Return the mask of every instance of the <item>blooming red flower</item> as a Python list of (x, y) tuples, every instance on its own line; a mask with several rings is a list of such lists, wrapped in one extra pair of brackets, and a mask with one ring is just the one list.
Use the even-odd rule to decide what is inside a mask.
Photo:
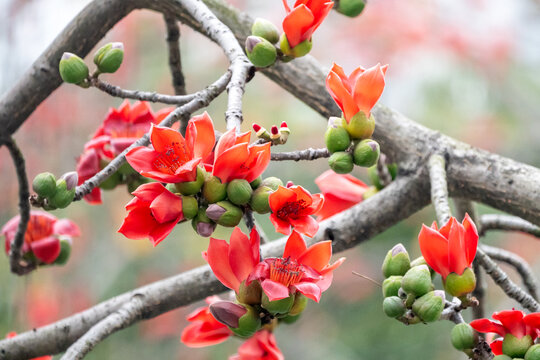
[[(216, 320), (209, 310), (209, 306), (204, 306), (195, 310), (187, 316), (187, 320), (191, 322), (183, 331), (181, 335), (181, 342), (190, 347), (203, 347), (217, 344), (222, 342), (232, 335), (232, 331), (225, 325)], [(205, 299), (205, 300), (208, 305), (221, 300), (218, 296), (212, 296)]]
[(219, 177), (223, 184), (235, 179), (244, 179), (251, 182), (262, 174), (270, 162), (270, 149), (271, 143), (267, 143), (258, 145), (249, 145), (251, 133), (248, 132), (240, 134), (236, 134), (235, 129), (231, 129), (221, 136), (215, 148), (214, 154), (213, 175)]
[(283, 354), (277, 346), (273, 333), (267, 330), (260, 330), (242, 344), (238, 349), (238, 353), (229, 357), (229, 360), (284, 360)]
[[(108, 162), (141, 137), (150, 130), (151, 124), (158, 124), (171, 112), (172, 108), (165, 108), (154, 114), (149, 106), (147, 102), (136, 101), (132, 107), (126, 99), (118, 109), (112, 108), (109, 111), (103, 123), (95, 133), (90, 141), (86, 143), (83, 154), (79, 157), (77, 165), (77, 172), (79, 176), (79, 185), (93, 176), (100, 171), (104, 163)], [(85, 199), (90, 203), (95, 204), (101, 203), (101, 190), (96, 187)]]
[(316, 213), (317, 217), (317, 221), (321, 221), (347, 209), (362, 201), (364, 193), (369, 187), (360, 180), (348, 174), (338, 174), (331, 170), (327, 170), (315, 179), (315, 181), (324, 196), (324, 202), (322, 208)]
[(334, 4), (333, 1), (323, 0), (297, 0), (294, 5), (293, 9), (291, 10), (287, 3), (287, 0), (283, 0), (283, 3), (287, 12), (287, 14), (282, 23), (284, 31), (291, 49), (300, 43), (306, 40), (310, 40), (313, 33), (320, 25), (331, 10)]
[(424, 258), (430, 267), (445, 279), (451, 272), (461, 276), (466, 268), (470, 267), (475, 256), (479, 237), (475, 225), (467, 213), (461, 225), (453, 216), (439, 231), (437, 225), (434, 221), (431, 228), (423, 225), (419, 235), (419, 242), (421, 251)]
[(143, 176), (167, 183), (175, 183), (195, 180), (197, 165), (210, 154), (214, 146), (215, 138), (213, 123), (207, 112), (201, 115), (193, 117), (189, 122), (185, 139), (178, 131), (168, 128), (152, 126), (150, 136), (152, 148), (142, 146), (133, 148), (126, 154), (126, 158), (130, 165)]
[(244, 281), (259, 262), (260, 258), (259, 250), (260, 238), (258, 233), (255, 228), (252, 229), (249, 238), (237, 227), (235, 227), (230, 239), (230, 244), (223, 240), (210, 238), (209, 246), (207, 251), (203, 253), (203, 257), (207, 260), (214, 274), (224, 285), (233, 290), (238, 291), (240, 284)]
[[(30, 212), (30, 219), (28, 223), (22, 247), (23, 255), (30, 252), (34, 254), (37, 259), (46, 264), (50, 264), (54, 262), (60, 253), (61, 247), (59, 237), (71, 241), (71, 237), (80, 236), (80, 231), (77, 225), (70, 220), (66, 219), (59, 220), (54, 216), (46, 212), (36, 210)], [(9, 253), (11, 242), (16, 234), (20, 219), (19, 214), (6, 223), (0, 232), (5, 238), (5, 252)]]
[(182, 198), (170, 192), (160, 183), (148, 183), (140, 186), (132, 193), (135, 197), (125, 207), (129, 212), (118, 231), (131, 239), (138, 239), (149, 238), (154, 246), (161, 242), (173, 229), (176, 224), (184, 218), (182, 207)]
[(380, 97), (384, 89), (385, 83), (384, 77), (387, 70), (388, 65), (381, 66), (380, 64), (370, 68), (366, 69), (359, 67), (352, 72), (350, 76), (347, 77), (342, 68), (334, 63), (333, 66), (326, 79), (326, 86), (328, 91), (342, 111), (347, 122), (360, 111), (365, 113), (369, 118), (371, 110)]
[[(530, 335), (533, 341), (540, 336), (540, 313), (534, 313), (526, 315), (522, 312), (518, 310), (507, 310), (505, 311), (497, 312), (492, 315), (492, 318), (499, 321), (499, 323), (486, 319), (481, 319), (473, 320), (469, 325), (479, 332), (486, 333), (495, 333), (503, 337), (507, 334), (511, 334), (519, 339), (526, 335)], [(502, 355), (502, 340), (496, 340), (490, 343), (492, 350), (495, 355)]]
[(342, 264), (345, 258), (341, 258), (331, 265), (329, 264), (332, 254), (331, 240), (319, 242), (307, 248), (304, 239), (294, 230), (287, 240), (282, 258), (268, 258), (258, 263), (246, 280), (247, 286), (256, 279), (260, 282), (263, 290), (268, 297), (270, 301), (286, 298), (298, 291), (307, 297), (318, 302), (322, 293), (330, 286), (332, 279), (332, 271)]
[[(31, 360), (52, 360), (53, 358), (53, 356), (43, 356), (39, 357), (30, 359)], [(9, 332), (6, 336), (7, 339), (16, 337), (17, 335), (17, 333), (15, 332)]]
[(286, 188), (281, 186), (277, 190), (270, 194), (269, 199), (269, 203), (272, 213), (269, 218), (275, 227), (277, 232), (287, 235), (291, 233), (291, 225), (297, 231), (310, 237), (314, 236), (318, 230), (319, 226), (316, 220), (310, 216), (318, 212), (323, 205), (324, 197), (320, 194), (311, 194), (301, 186), (291, 186)]

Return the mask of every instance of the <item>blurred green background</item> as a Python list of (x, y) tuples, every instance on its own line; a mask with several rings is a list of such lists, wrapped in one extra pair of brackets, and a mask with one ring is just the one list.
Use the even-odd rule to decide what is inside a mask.
[[(385, 91), (381, 101), (423, 124), (474, 145), (538, 167), (540, 163), (540, 30), (540, 4), (533, 0), (410, 0), (370, 0), (363, 15), (353, 20), (333, 12), (315, 34), (312, 54), (328, 69), (334, 61), (343, 66), (348, 73), (361, 64), (367, 68), (379, 62), (389, 64)], [(80, 225), (83, 235), (74, 242), (72, 257), (65, 267), (42, 268), (23, 279), (9, 274), (7, 256), (0, 256), (0, 337), (12, 330), (20, 332), (52, 322), (137, 286), (204, 264), (200, 255), (209, 242), (193, 233), (190, 224), (182, 224), (155, 249), (148, 241), (132, 241), (115, 232), (125, 215), (124, 206), (131, 196), (122, 188), (104, 193), (104, 205), (91, 206), (82, 201), (53, 213), (60, 218), (68, 216)], [(450, 322), (407, 327), (384, 316), (381, 308), (382, 296), (379, 287), (350, 273), (356, 271), (381, 281), (380, 266), (385, 253), (396, 243), (404, 242), (412, 256), (420, 255), (416, 239), (421, 223), (430, 223), (435, 218), (431, 207), (426, 209), (382, 234), (340, 255), (348, 259), (335, 273), (335, 280), (318, 305), (311, 303), (299, 323), (280, 327), (275, 336), (287, 359), (465, 359), (449, 345)], [(118, 107), (123, 100), (110, 97), (94, 89), (87, 90), (65, 84), (52, 94), (14, 135), (25, 155), (30, 178), (46, 170), (58, 175), (73, 170), (83, 146), (103, 120), (109, 107)], [(70, 19), (87, 4), (88, 0), (5, 0), (0, 6), (0, 91), (7, 91)], [(136, 11), (115, 26), (98, 47), (109, 41), (123, 41), (126, 49), (124, 63), (118, 73), (102, 77), (107, 81), (125, 88), (172, 93), (162, 15), (147, 11)], [(185, 316), (200, 304), (194, 304), (124, 330), (101, 343), (87, 359), (226, 359), (241, 342), (234, 339), (206, 349), (190, 349), (179, 342), (180, 333), (186, 325)], [(289, 142), (277, 151), (323, 146), (325, 119), (259, 74), (248, 84), (244, 104), (244, 132), (255, 122), (267, 127), (287, 120), (292, 132)], [(182, 56), (188, 92), (199, 90), (220, 76), (228, 65), (219, 47), (183, 25), (181, 38)], [(17, 185), (12, 164), (6, 150), (0, 148), (0, 223), (4, 223), (17, 213)], [(325, 159), (309, 163), (272, 163), (265, 175), (278, 175), (317, 192), (313, 179), (328, 168)], [(490, 233), (484, 241), (511, 249), (531, 262), (536, 274), (540, 274), (540, 243), (532, 237), (516, 234)], [(268, 18), (279, 26), (285, 12), (280, 1), (238, 0), (232, 3), (253, 15)], [(517, 306), (490, 282), (488, 313)], [(220, 96), (208, 109), (218, 129), (224, 130), (225, 95)], [(270, 238), (279, 238), (266, 217), (258, 217)], [(228, 239), (229, 231), (221, 229), (213, 236)], [(354, 175), (366, 180), (365, 171), (356, 169)], [(482, 206), (480, 212), (493, 212)]]

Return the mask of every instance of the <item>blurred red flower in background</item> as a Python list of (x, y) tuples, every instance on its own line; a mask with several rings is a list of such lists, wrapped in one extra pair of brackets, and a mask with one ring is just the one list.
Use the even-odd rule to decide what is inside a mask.
[(284, 360), (283, 354), (277, 346), (273, 333), (267, 330), (260, 330), (242, 344), (238, 349), (238, 353), (229, 357), (229, 360)]
[[(190, 347), (203, 347), (217, 344), (224, 341), (234, 333), (225, 325), (217, 321), (211, 313), (208, 306), (204, 306), (195, 310), (187, 316), (187, 320), (191, 322), (183, 331), (181, 337), (181, 342)], [(205, 299), (205, 300), (208, 305), (221, 300), (218, 296), (212, 296)]]

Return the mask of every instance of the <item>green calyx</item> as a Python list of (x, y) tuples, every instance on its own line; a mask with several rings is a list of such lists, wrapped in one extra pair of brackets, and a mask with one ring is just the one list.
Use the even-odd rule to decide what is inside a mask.
[(244, 280), (240, 285), (238, 292), (236, 294), (236, 298), (239, 303), (243, 304), (252, 305), (256, 305), (261, 303), (262, 289), (259, 281), (252, 281), (248, 286)]
[(176, 187), (179, 192), (184, 195), (194, 195), (198, 193), (201, 189), (205, 181), (205, 171), (201, 167), (197, 167), (196, 173), (196, 177), (195, 181), (175, 183)]
[(455, 273), (450, 273), (443, 281), (445, 289), (448, 293), (452, 295), (457, 297), (461, 297), (472, 292), (476, 286), (476, 278), (474, 272), (471, 268), (466, 268), (462, 275), (458, 275)]
[(261, 320), (258, 311), (256, 311), (254, 307), (248, 305), (244, 305), (247, 311), (244, 315), (239, 318), (237, 328), (230, 328), (234, 334), (242, 338), (249, 338), (257, 331), (261, 328)]
[(451, 332), (451, 342), (454, 347), (458, 350), (463, 351), (472, 349), (475, 347), (478, 340), (478, 335), (471, 326), (467, 323), (462, 323), (455, 325)]
[(32, 185), (33, 190), (40, 196), (46, 198), (52, 197), (56, 191), (56, 178), (52, 173), (48, 172), (44, 172), (37, 175), (34, 179)]
[(444, 308), (444, 303), (445, 299), (444, 292), (445, 291), (438, 290), (434, 291), (431, 291), (418, 298), (413, 304), (412, 307), (413, 312), (420, 317), (421, 320), (427, 323), (435, 321), (439, 319), (442, 312)]
[(278, 300), (270, 301), (267, 295), (263, 291), (261, 299), (261, 306), (268, 311), (272, 315), (284, 314), (288, 314), (293, 305), (295, 298), (294, 294), (288, 297), (283, 299)]
[(124, 48), (122, 42), (115, 42), (113, 43), (109, 43), (100, 48), (95, 54), (93, 59), (100, 73), (113, 73), (117, 71), (121, 65), (123, 61), (124, 53)]
[(88, 68), (83, 59), (72, 53), (65, 52), (62, 57), (59, 63), (59, 72), (61, 77), (64, 82), (75, 84), (79, 84), (83, 82), (88, 76), (89, 72)]
[(284, 32), (280, 38), (279, 42), (280, 48), (283, 54), (291, 58), (296, 58), (304, 56), (309, 53), (312, 47), (312, 41), (309, 39), (302, 42), (297, 45), (292, 49)]
[(227, 188), (226, 184), (223, 184), (219, 178), (215, 176), (209, 176), (205, 181), (202, 189), (202, 193), (205, 199), (210, 203), (215, 203), (219, 201), (224, 200), (227, 196)]
[(256, 18), (251, 28), (251, 34), (258, 37), (261, 37), (273, 44), (277, 43), (279, 40), (279, 31), (273, 23), (268, 20), (261, 18)]
[(507, 355), (513, 358), (522, 358), (525, 356), (529, 349), (534, 343), (530, 335), (526, 335), (520, 338), (519, 338), (509, 333), (504, 336), (502, 346), (502, 350), (503, 354)]
[(342, 121), (341, 118), (331, 117), (328, 121), (328, 125), (327, 129), (325, 133), (325, 143), (328, 150), (331, 154), (340, 151), (345, 151), (350, 145), (351, 140), (349, 134), (342, 125)]
[(389, 296), (391, 297), (386, 297), (383, 301), (383, 310), (384, 312), (388, 317), (395, 318), (402, 316), (406, 312), (406, 308), (404, 304), (402, 299), (401, 299), (397, 296)]
[(366, 2), (365, 0), (339, 0), (339, 6), (337, 7), (337, 11), (342, 14), (349, 17), (355, 17), (361, 14), (364, 9)]
[(187, 196), (183, 195), (181, 196), (182, 202), (182, 212), (185, 219), (192, 219), (196, 216), (197, 216), (199, 209), (199, 207), (197, 199), (193, 196)]
[(252, 210), (260, 214), (265, 214), (271, 211), (268, 198), (270, 194), (274, 191), (270, 187), (261, 185), (254, 191), (249, 203)]
[(390, 276), (384, 280), (382, 284), (382, 288), (383, 296), (385, 297), (398, 296), (399, 289), (400, 289), (403, 276)]
[(68, 260), (70, 256), (71, 250), (71, 241), (70, 239), (60, 238), (60, 248), (61, 246), (60, 252), (57, 258), (55, 259), (54, 264), (59, 265), (65, 265)]
[(246, 40), (245, 47), (246, 53), (248, 58), (254, 66), (262, 68), (267, 67), (275, 63), (277, 56), (277, 51), (274, 45), (270, 42), (264, 38), (259, 36), (248, 36)]
[(432, 290), (433, 286), (431, 280), (431, 276), (428, 267), (424, 265), (420, 265), (412, 268), (407, 271), (403, 277), (401, 286), (406, 293), (413, 295), (416, 297), (422, 296)]
[(409, 255), (407, 251), (401, 243), (396, 245), (390, 250), (388, 252), (383, 262), (382, 269), (383, 274), (386, 278), (392, 276), (400, 276), (405, 275), (410, 268), (410, 260)]
[(369, 117), (362, 111), (360, 111), (352, 117), (348, 123), (344, 118), (343, 123), (344, 128), (348, 131), (351, 138), (354, 139), (366, 139), (371, 138), (375, 128), (375, 119), (371, 114)]
[(75, 194), (75, 187), (68, 191), (66, 181), (65, 179), (58, 179), (56, 183), (56, 190), (53, 196), (49, 198), (49, 204), (54, 207), (62, 209), (67, 207), (73, 201)]
[[(243, 213), (242, 209), (228, 201), (221, 201), (210, 205), (207, 209), (206, 213), (208, 217), (213, 220), (218, 224), (227, 227), (233, 227), (238, 225), (242, 219)], [(221, 208), (222, 210), (218, 209)]]
[(329, 166), (333, 171), (339, 174), (344, 174), (349, 173), (354, 169), (353, 158), (350, 153), (343, 151), (338, 151), (340, 152), (335, 152), (330, 156), (328, 160)]
[(356, 165), (364, 167), (370, 167), (376, 164), (379, 158), (380, 154), (380, 149), (379, 144), (375, 141), (371, 139), (366, 139), (359, 142), (355, 147), (353, 153), (353, 160)]
[(309, 299), (306, 296), (299, 292), (298, 291), (295, 295), (293, 304), (290, 310), (289, 311), (289, 315), (292, 316), (296, 316), (301, 314), (305, 309), (307, 305)]
[(261, 185), (262, 181), (262, 177), (260, 176), (258, 177), (250, 183), (251, 188), (254, 190), (258, 188)]
[(263, 179), (262, 182), (260, 186), (264, 186), (268, 187), (272, 190), (274, 191), (278, 189), (279, 187), (284, 185), (281, 179), (280, 179), (276, 177), (270, 177)]
[(243, 179), (233, 179), (227, 186), (227, 195), (229, 200), (233, 203), (240, 206), (245, 205), (249, 202), (253, 193), (253, 190), (249, 182)]

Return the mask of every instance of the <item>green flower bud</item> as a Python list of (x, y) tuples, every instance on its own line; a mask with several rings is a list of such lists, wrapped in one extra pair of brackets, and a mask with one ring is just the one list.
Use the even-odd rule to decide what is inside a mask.
[(472, 349), (476, 346), (478, 339), (478, 335), (471, 326), (467, 323), (462, 323), (455, 325), (451, 332), (451, 342), (454, 347), (458, 350), (463, 351), (467, 350)]
[(210, 203), (215, 203), (222, 200), (226, 199), (227, 193), (226, 188), (227, 188), (226, 184), (222, 184), (221, 180), (217, 176), (212, 176), (207, 178), (204, 182), (202, 193), (205, 199)]
[(412, 307), (413, 312), (420, 317), (421, 320), (427, 323), (429, 322), (433, 322), (439, 319), (442, 312), (444, 308), (445, 296), (444, 291), (440, 290), (431, 291), (417, 299), (413, 304)]
[(361, 141), (355, 146), (353, 154), (353, 159), (355, 164), (359, 166), (366, 167), (370, 167), (376, 164), (378, 160), (380, 153), (380, 149), (379, 144), (375, 141), (371, 139), (367, 139)]
[(69, 83), (78, 84), (84, 81), (88, 77), (89, 73), (88, 67), (81, 58), (76, 55), (71, 53), (65, 52), (62, 56), (59, 65), (59, 72), (61, 77), (63, 81)]
[(254, 190), (258, 188), (261, 185), (262, 181), (262, 177), (260, 176), (254, 180), (250, 183), (251, 188)]
[(48, 199), (50, 204), (54, 207), (62, 209), (68, 206), (73, 200), (75, 195), (75, 191), (76, 185), (78, 181), (78, 176), (76, 172), (68, 172), (62, 176), (62, 178), (58, 179), (56, 183), (56, 190), (53, 196)]
[(365, 6), (366, 2), (365, 0), (339, 0), (338, 4), (339, 4), (336, 10), (340, 13), (346, 16), (351, 17), (355, 17), (359, 15), (363, 10)]
[(340, 152), (336, 152), (332, 154), (328, 160), (329, 165), (331, 169), (335, 172), (339, 174), (344, 174), (348, 173), (352, 171), (354, 166), (353, 159), (352, 155), (347, 152), (341, 151)]
[(237, 328), (230, 328), (236, 335), (242, 338), (249, 338), (257, 331), (261, 328), (261, 320), (258, 313), (255, 308), (248, 305), (245, 305), (247, 312), (241, 317), (239, 319)]
[(228, 201), (221, 201), (214, 204), (209, 205), (206, 210), (206, 214), (208, 218), (214, 221), (220, 225), (227, 227), (233, 227), (239, 224), (242, 218), (243, 214), (242, 209), (234, 205)]
[(300, 312), (299, 314), (295, 315), (288, 315), (280, 318), (279, 321), (284, 323), (287, 324), (292, 324), (294, 323), (300, 318), (301, 314)]
[(335, 152), (341, 151), (345, 151), (350, 145), (351, 139), (346, 129), (342, 127), (342, 122), (341, 118), (331, 117), (328, 121), (328, 125), (327, 129), (325, 133), (325, 143), (328, 150), (331, 154)]
[(396, 163), (390, 163), (392, 164), (387, 164), (387, 167), (390, 173), (392, 180), (394, 180), (397, 176), (398, 171), (398, 167)]
[(306, 296), (299, 292), (298, 291), (295, 295), (294, 302), (290, 310), (289, 311), (289, 315), (291, 316), (295, 316), (300, 314), (304, 311), (306, 307), (308, 302), (308, 298)]
[(104, 190), (110, 190), (114, 189), (117, 185), (121, 184), (122, 180), (122, 176), (120, 173), (116, 172), (112, 174), (106, 179), (99, 184), (99, 187)]
[(254, 66), (264, 68), (262, 67), (267, 67), (275, 63), (277, 56), (277, 51), (274, 45), (270, 42), (262, 37), (256, 36), (248, 36), (246, 40), (245, 47), (246, 52), (247, 56)]
[(260, 214), (265, 214), (271, 211), (268, 198), (273, 191), (272, 189), (266, 186), (261, 186), (254, 191), (249, 203), (252, 210)]
[(476, 278), (474, 272), (471, 268), (466, 268), (462, 275), (458, 275), (455, 273), (450, 273), (443, 281), (445, 290), (453, 296), (460, 297), (472, 292), (475, 288), (476, 284)]
[(293, 304), (295, 299), (295, 295), (290, 295), (289, 297), (282, 299), (278, 300), (270, 301), (267, 295), (263, 291), (261, 299), (261, 306), (273, 315), (282, 314), (287, 314), (290, 310)]
[(398, 293), (401, 286), (402, 276), (391, 276), (384, 280), (382, 284), (382, 288), (383, 296), (386, 297), (394, 296), (398, 296)]
[(56, 178), (52, 173), (48, 172), (44, 172), (37, 175), (34, 179), (32, 185), (34, 191), (41, 197), (48, 198), (53, 196), (56, 190)]
[(387, 254), (383, 262), (382, 269), (383, 274), (386, 278), (390, 276), (397, 275), (405, 275), (410, 268), (410, 259), (406, 249), (400, 242), (392, 248)]
[(279, 40), (279, 31), (275, 25), (271, 22), (265, 19), (257, 18), (254, 22), (251, 29), (251, 34), (258, 37), (261, 37), (273, 44), (277, 43)]
[(228, 301), (219, 301), (212, 303), (209, 307), (210, 311), (216, 320), (226, 325), (237, 335), (243, 338), (247, 338), (253, 335), (261, 326), (261, 321), (258, 312), (252, 307), (248, 305), (241, 305)]
[(280, 179), (276, 177), (270, 177), (263, 179), (261, 185), (259, 186), (264, 186), (268, 187), (274, 191), (278, 189), (279, 186), (283, 186), (284, 185), (281, 179)]
[(201, 189), (205, 181), (205, 171), (201, 167), (197, 167), (196, 178), (194, 181), (186, 182), (181, 182), (176, 184), (176, 187), (179, 192), (184, 195), (194, 195), (198, 193)]
[(372, 115), (368, 118), (363, 111), (360, 111), (352, 117), (348, 123), (343, 118), (343, 125), (348, 132), (352, 139), (367, 139), (371, 137), (374, 131), (375, 127), (375, 120)]
[(198, 212), (196, 216), (192, 219), (192, 227), (199, 235), (204, 237), (208, 237), (212, 234), (216, 227), (216, 225), (206, 214), (206, 207), (200, 207)]
[(365, 192), (363, 194), (363, 199), (365, 200), (371, 197), (377, 193), (378, 193), (379, 190), (376, 187), (372, 186), (365, 190)]
[(119, 42), (115, 42), (113, 43), (109, 43), (100, 48), (94, 55), (94, 62), (97, 66), (100, 73), (112, 73), (116, 72), (121, 65), (123, 60), (124, 54), (124, 48), (123, 43)]
[(422, 256), (421, 256), (411, 261), (411, 268), (417, 266), (423, 265), (428, 266), (429, 270), (430, 270), (431, 278), (433, 279), (436, 273), (435, 272), (433, 269), (431, 269), (425, 260)]
[(302, 42), (298, 44), (298, 45), (291, 49), (290, 45), (286, 36), (284, 32), (280, 38), (280, 48), (283, 54), (291, 58), (296, 58), (304, 56), (309, 53), (312, 47), (312, 41), (309, 39)]
[(406, 272), (406, 273), (403, 277), (401, 285), (403, 289), (407, 294), (411, 294), (417, 297), (421, 296), (427, 293), (432, 290), (432, 286), (431, 277), (428, 267), (424, 265), (420, 265), (412, 268)]
[(233, 203), (237, 205), (246, 205), (250, 201), (253, 191), (252, 187), (250, 185), (247, 180), (241, 179), (233, 179), (227, 186), (227, 191), (228, 199)]
[(390, 297), (386, 297), (383, 302), (383, 310), (388, 317), (395, 318), (402, 316), (405, 313), (406, 309), (405, 305), (403, 303), (402, 299), (396, 296), (392, 296)]
[(525, 356), (524, 360), (540, 360), (540, 344), (536, 344), (531, 346), (526, 353)]
[(504, 336), (502, 347), (503, 354), (507, 355), (513, 358), (520, 358), (524, 357), (528, 350), (534, 343), (530, 335), (526, 335), (520, 338), (519, 338), (509, 333)]
[(239, 290), (236, 294), (236, 298), (239, 303), (250, 305), (257, 305), (261, 303), (262, 289), (259, 281), (252, 281), (247, 287), (245, 281), (240, 284)]
[(368, 176), (372, 184), (379, 190), (383, 189), (384, 187), (380, 181), (380, 179), (378, 175), (377, 166), (375, 165), (373, 166), (368, 168)]
[(494, 357), (493, 360), (512, 360), (512, 358), (506, 355), (498, 355)]
[(199, 208), (197, 200), (194, 196), (181, 196), (182, 202), (182, 212), (184, 216), (184, 218), (189, 219), (193, 219), (198, 214)]
[(70, 238), (60, 237), (60, 245), (61, 249), (59, 254), (55, 261), (54, 260), (54, 264), (60, 265), (64, 265), (68, 260), (71, 252), (71, 240)]

